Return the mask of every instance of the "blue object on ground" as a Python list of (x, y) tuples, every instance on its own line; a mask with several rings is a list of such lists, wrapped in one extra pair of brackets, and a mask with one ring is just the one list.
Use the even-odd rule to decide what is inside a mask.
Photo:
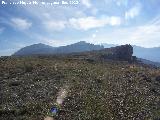
[(55, 115), (58, 111), (59, 110), (55, 107), (51, 108), (51, 113), (55, 113)]

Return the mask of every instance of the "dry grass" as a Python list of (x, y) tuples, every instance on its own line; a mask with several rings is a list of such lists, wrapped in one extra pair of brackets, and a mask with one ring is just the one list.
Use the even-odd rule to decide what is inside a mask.
[(53, 57), (32, 57), (10, 58), (5, 59), (0, 61), (0, 119), (7, 120), (28, 120), (30, 119), (35, 120), (39, 120), (44, 119), (44, 117), (55, 102), (59, 91), (65, 85), (69, 86), (68, 95), (65, 99), (62, 105), (62, 111), (56, 119), (59, 120), (117, 120), (142, 119), (140, 120), (149, 119), (156, 119), (160, 118), (160, 81), (156, 81), (156, 77), (160, 75), (160, 69), (156, 69), (143, 66), (135, 64), (130, 64), (126, 62), (110, 61), (105, 62), (99, 61), (92, 61), (88, 60), (78, 59), (63, 57)]

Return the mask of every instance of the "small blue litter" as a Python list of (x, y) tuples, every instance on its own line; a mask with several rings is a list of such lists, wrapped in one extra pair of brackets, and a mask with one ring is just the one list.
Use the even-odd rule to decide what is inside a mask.
[(51, 113), (52, 113), (56, 114), (58, 111), (59, 110), (55, 107), (51, 108)]

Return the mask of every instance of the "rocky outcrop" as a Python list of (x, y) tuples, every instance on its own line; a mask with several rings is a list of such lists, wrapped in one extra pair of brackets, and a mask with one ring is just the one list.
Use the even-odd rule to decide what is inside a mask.
[(118, 46), (114, 48), (114, 52), (115, 58), (119, 60), (123, 60), (132, 61), (133, 47), (130, 45), (121, 45), (123, 46)]
[(132, 62), (136, 61), (137, 57), (136, 59), (136, 56), (132, 56), (133, 52), (133, 48), (132, 46), (127, 44), (128, 45), (123, 45), (115, 47), (102, 49), (103, 50), (95, 50), (86, 52), (82, 52), (77, 54), (78, 53), (74, 54), (70, 54), (72, 55), (69, 57), (73, 57), (79, 59), (87, 59), (87, 61), (91, 62), (99, 60), (106, 61), (106, 60), (110, 60), (125, 61)]
[(109, 48), (107, 48), (103, 50), (103, 54), (102, 54), (101, 58), (106, 59), (118, 60), (131, 61), (136, 60), (135, 55), (134, 57), (132, 56), (133, 52), (133, 47), (132, 46), (127, 44), (128, 45), (123, 45), (115, 47)]

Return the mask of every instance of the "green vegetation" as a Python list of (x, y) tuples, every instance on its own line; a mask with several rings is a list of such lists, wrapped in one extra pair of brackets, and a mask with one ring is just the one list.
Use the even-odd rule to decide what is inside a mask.
[(151, 68), (147, 66), (136, 64), (129, 64), (128, 62), (118, 61), (97, 61), (86, 59), (80, 59), (72, 57), (62, 57), (50, 56), (40, 57), (9, 57), (5, 59), (0, 59), (0, 119), (5, 120), (42, 120), (47, 113), (50, 108), (55, 104), (58, 92), (59, 92), (60, 88), (66, 85), (69, 86), (68, 94), (64, 101), (62, 105), (62, 111), (57, 119), (58, 120), (128, 120), (132, 119), (149, 120), (160, 119), (160, 81), (155, 79), (160, 75), (160, 69), (155, 68)]

